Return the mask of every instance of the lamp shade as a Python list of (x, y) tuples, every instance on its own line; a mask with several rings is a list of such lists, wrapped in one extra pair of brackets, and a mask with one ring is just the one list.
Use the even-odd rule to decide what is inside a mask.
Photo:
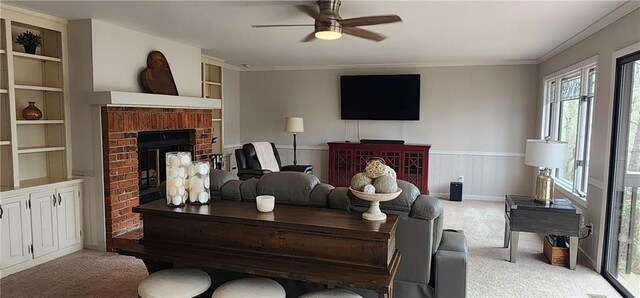
[(558, 168), (564, 166), (566, 156), (567, 146), (567, 142), (550, 141), (534, 139), (526, 140), (525, 160), (525, 164), (536, 167), (553, 168)]
[(304, 132), (303, 118), (299, 117), (288, 117), (286, 118), (285, 127), (285, 131), (295, 133)]

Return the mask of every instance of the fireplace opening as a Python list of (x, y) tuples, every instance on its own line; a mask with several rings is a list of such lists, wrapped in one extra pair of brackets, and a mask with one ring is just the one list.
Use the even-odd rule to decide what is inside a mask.
[(156, 200), (161, 199), (161, 195), (158, 186), (166, 180), (166, 168), (165, 153), (173, 151), (182, 151), (191, 152), (193, 158), (195, 139), (195, 130), (166, 130), (164, 131), (157, 131), (139, 132), (137, 141), (138, 147), (139, 204), (142, 204)]

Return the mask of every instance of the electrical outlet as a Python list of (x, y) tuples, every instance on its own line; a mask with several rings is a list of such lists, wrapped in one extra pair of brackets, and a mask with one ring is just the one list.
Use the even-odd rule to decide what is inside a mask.
[(464, 181), (464, 176), (460, 175), (458, 178), (458, 182), (463, 183)]

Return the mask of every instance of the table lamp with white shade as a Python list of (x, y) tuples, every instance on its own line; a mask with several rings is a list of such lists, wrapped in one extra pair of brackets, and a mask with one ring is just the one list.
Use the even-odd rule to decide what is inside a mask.
[(293, 134), (293, 148), (294, 156), (293, 165), (297, 165), (296, 149), (297, 144), (296, 143), (296, 133), (304, 132), (303, 118), (299, 117), (287, 117), (285, 123), (285, 131), (294, 133)]
[(547, 139), (543, 140), (534, 139), (526, 140), (525, 160), (525, 164), (539, 168), (539, 174), (536, 180), (536, 187), (534, 200), (543, 203), (549, 202), (553, 199), (554, 191), (554, 180), (551, 174), (552, 169), (559, 168), (565, 166), (566, 153), (567, 149), (567, 142), (552, 141)]

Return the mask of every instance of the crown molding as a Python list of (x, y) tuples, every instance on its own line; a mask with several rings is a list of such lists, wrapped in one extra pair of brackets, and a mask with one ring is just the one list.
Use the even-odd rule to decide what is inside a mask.
[(316, 70), (343, 70), (347, 69), (351, 70), (356, 69), (379, 69), (402, 68), (417, 68), (440, 67), (452, 67), (475, 66), (490, 66), (513, 65), (523, 65), (538, 64), (538, 60), (532, 59), (534, 60), (508, 60), (486, 61), (474, 61), (452, 62), (422, 63), (400, 63), (366, 64), (323, 65), (284, 66), (256, 66), (248, 68), (232, 65), (240, 71), (254, 72), (263, 71), (293, 71)]
[(587, 38), (602, 29), (606, 27), (640, 7), (640, 1), (627, 0), (619, 6), (600, 19), (570, 38), (549, 51), (537, 59), (537, 63), (541, 64), (546, 61), (565, 50)]

